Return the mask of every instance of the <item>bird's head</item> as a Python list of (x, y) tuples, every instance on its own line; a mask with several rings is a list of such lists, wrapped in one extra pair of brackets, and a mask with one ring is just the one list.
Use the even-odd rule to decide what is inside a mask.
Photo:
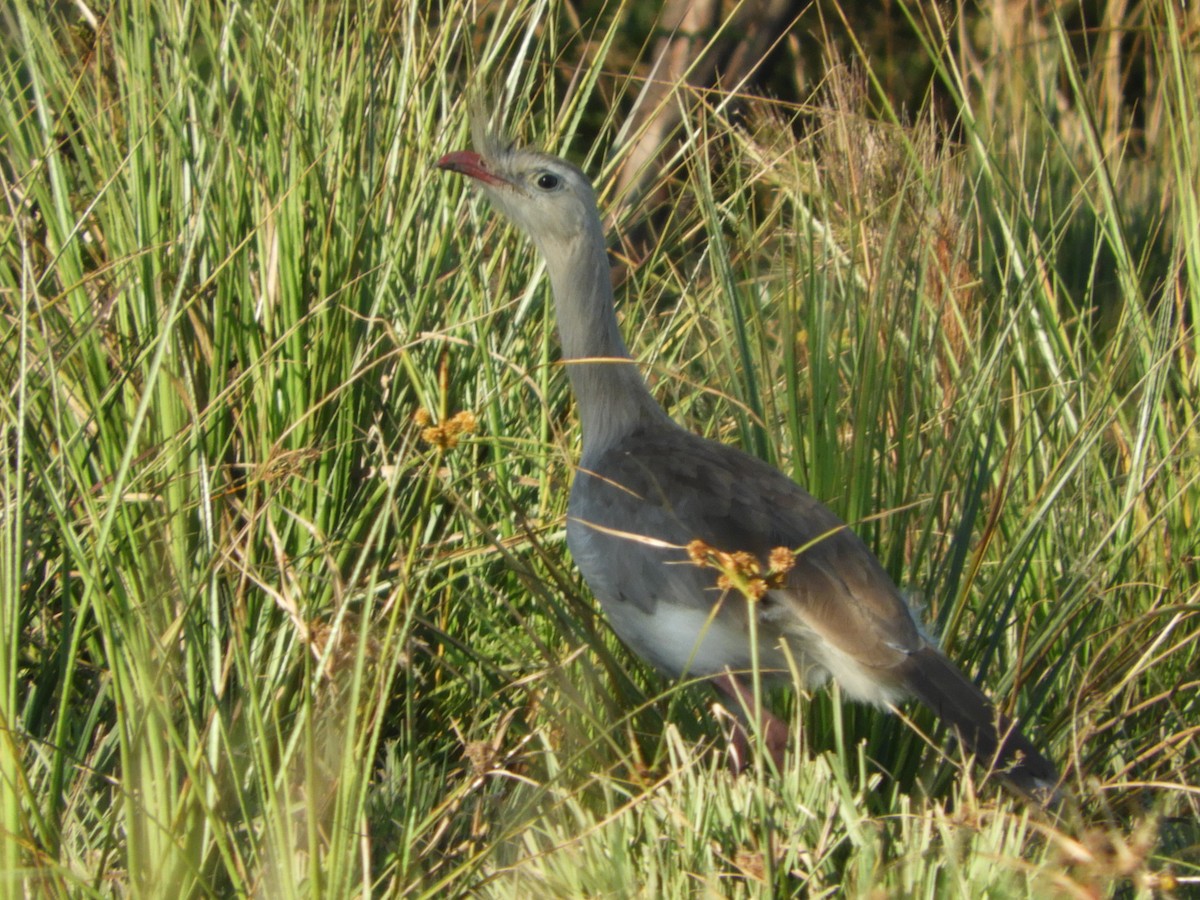
[(439, 168), (468, 176), (481, 188), (493, 205), (530, 236), (548, 257), (577, 244), (586, 236), (593, 236), (599, 225), (595, 195), (589, 180), (579, 168), (562, 159), (508, 142), (486, 128), (478, 116), (474, 116), (472, 124), (474, 150), (448, 153), (438, 161)]

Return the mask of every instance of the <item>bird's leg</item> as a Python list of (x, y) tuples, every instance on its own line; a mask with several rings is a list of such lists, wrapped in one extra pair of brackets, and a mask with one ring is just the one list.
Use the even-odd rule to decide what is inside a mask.
[(748, 765), (752, 755), (752, 746), (745, 722), (755, 723), (766, 749), (779, 770), (783, 769), (788, 736), (787, 726), (780, 719), (755, 701), (755, 691), (728, 671), (711, 679), (714, 686), (731, 700), (735, 716), (731, 740), (729, 765), (734, 774), (739, 773)]

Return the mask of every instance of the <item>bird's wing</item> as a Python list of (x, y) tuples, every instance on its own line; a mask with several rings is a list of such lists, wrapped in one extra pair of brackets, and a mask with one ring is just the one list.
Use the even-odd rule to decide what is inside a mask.
[(636, 432), (595, 459), (582, 462), (571, 497), (569, 537), (581, 571), (597, 593), (642, 605), (646, 612), (663, 600), (700, 607), (711, 606), (722, 593), (715, 585), (719, 572), (696, 565), (684, 549), (697, 539), (719, 551), (751, 553), (765, 570), (770, 551), (783, 547), (796, 553), (794, 565), (757, 605), (764, 627), (804, 638), (807, 631), (863, 665), (888, 669), (925, 643), (904, 601), (870, 550), (837, 516), (778, 470), (734, 448), (697, 437), (681, 429), (655, 428)]

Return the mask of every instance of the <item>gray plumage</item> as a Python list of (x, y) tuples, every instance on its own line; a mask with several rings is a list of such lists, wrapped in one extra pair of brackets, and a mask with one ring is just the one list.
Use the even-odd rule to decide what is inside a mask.
[[(577, 565), (619, 636), (640, 656), (668, 675), (704, 676), (744, 707), (749, 707), (746, 674), (755, 661), (765, 675), (787, 674), (789, 655), (811, 686), (834, 677), (849, 697), (884, 707), (914, 695), (950, 725), (984, 765), (994, 766), (1019, 791), (1044, 799), (1053, 789), (1057, 772), (927, 638), (873, 553), (833, 513), (778, 470), (734, 448), (701, 438), (676, 425), (654, 400), (621, 337), (615, 314), (603, 230), (591, 184), (581, 170), (562, 159), (504, 143), (477, 120), (472, 123), (476, 150), (447, 154), (438, 166), (473, 178), (496, 207), (530, 236), (544, 257), (552, 285), (563, 355), (581, 418), (583, 448), (568, 504), (567, 541)], [(739, 592), (719, 585), (720, 570), (696, 563), (696, 540), (720, 552), (749, 554), (756, 562), (765, 592), (752, 604)], [(762, 710), (759, 724), (777, 729), (768, 745), (777, 762), (782, 762), (781, 722)], [(795, 555), (790, 569), (769, 577), (771, 553), (785, 547)], [(755, 617), (756, 652), (750, 652), (750, 610)]]

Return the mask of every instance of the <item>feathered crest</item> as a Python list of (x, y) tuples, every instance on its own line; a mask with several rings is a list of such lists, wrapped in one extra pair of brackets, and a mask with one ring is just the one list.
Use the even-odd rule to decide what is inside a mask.
[(468, 111), (472, 143), (476, 152), (485, 158), (494, 160), (511, 152), (516, 145), (516, 141), (491, 125), (483, 92), (476, 92), (468, 99)]

